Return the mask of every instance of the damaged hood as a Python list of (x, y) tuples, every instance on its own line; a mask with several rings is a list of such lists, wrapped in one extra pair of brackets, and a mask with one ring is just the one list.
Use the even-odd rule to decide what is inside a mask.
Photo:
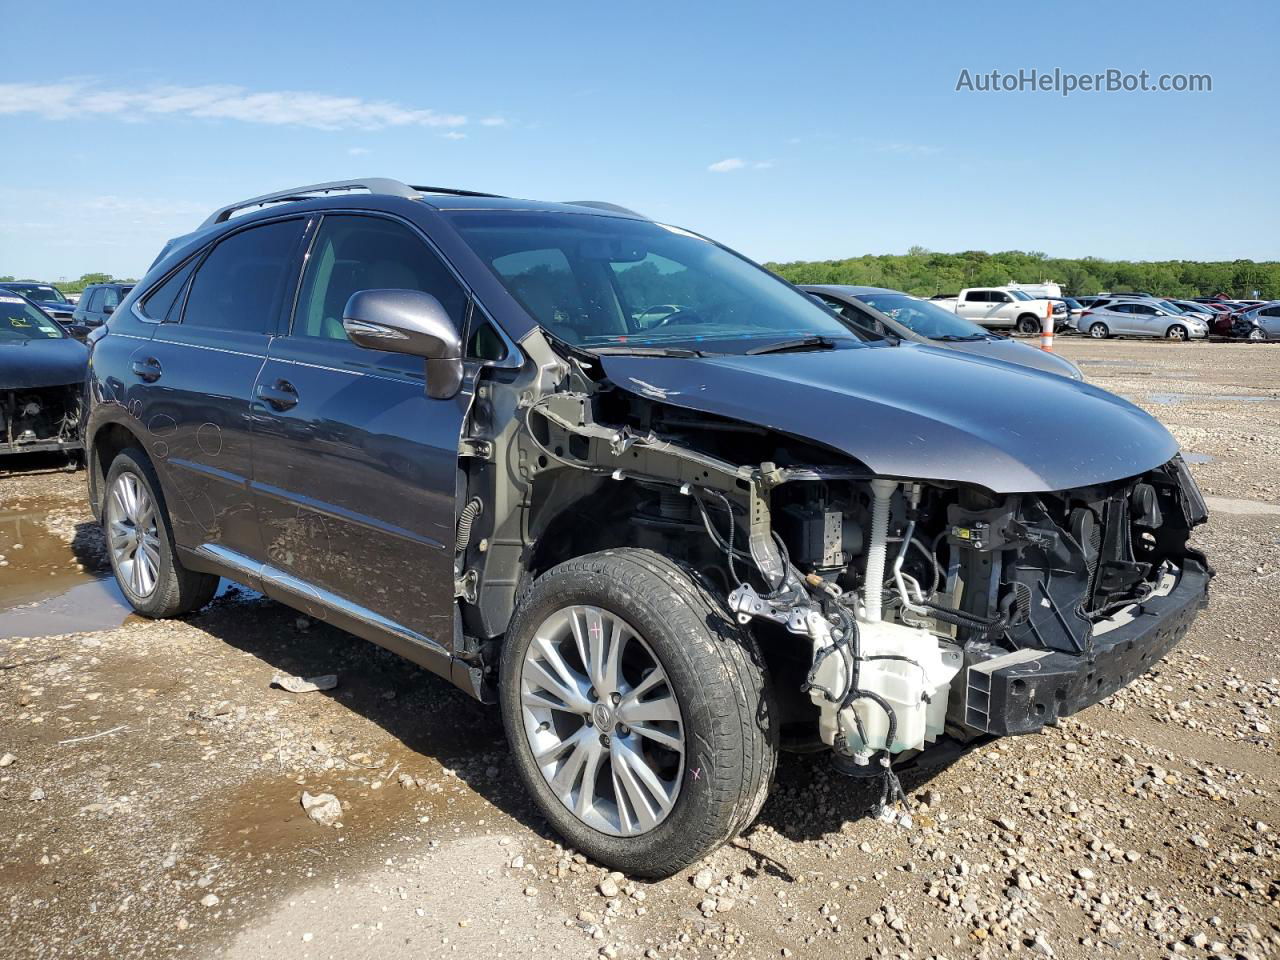
[(83, 384), (86, 378), (88, 349), (85, 344), (68, 337), (59, 339), (0, 341), (0, 390), (18, 390), (62, 385)]
[(1130, 477), (1165, 463), (1177, 453), (1177, 442), (1158, 421), (1121, 398), (1090, 385), (1045, 372), (929, 346), (906, 344), (796, 353), (690, 358), (607, 355), (599, 358), (607, 377), (621, 389), (675, 406), (764, 426), (840, 450), (881, 476), (978, 484), (998, 493), (1058, 491)]

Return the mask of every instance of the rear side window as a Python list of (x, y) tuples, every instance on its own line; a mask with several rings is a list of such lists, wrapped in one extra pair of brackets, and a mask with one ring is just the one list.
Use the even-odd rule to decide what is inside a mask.
[(100, 312), (102, 306), (104, 289), (100, 287), (93, 289), (89, 296), (87, 311), (92, 312)]
[(428, 293), (438, 299), (460, 331), (467, 299), (464, 290), (425, 242), (405, 225), (378, 217), (339, 215), (325, 217), (311, 248), (291, 332), (291, 336), (338, 340), (348, 339), (342, 324), (343, 311), (350, 296), (357, 291), (372, 289), (407, 289)]
[(300, 240), (304, 224), (301, 218), (249, 228), (222, 240), (197, 268), (182, 316), (182, 325), (264, 335), (272, 330), (282, 302), (289, 264)]
[(194, 269), (195, 261), (192, 260), (174, 273), (143, 299), (140, 308), (142, 313), (149, 319), (159, 322), (176, 319), (176, 309), (180, 302), (181, 294)]
[(986, 291), (971, 291), (965, 294), (965, 302), (988, 302), (990, 298)]

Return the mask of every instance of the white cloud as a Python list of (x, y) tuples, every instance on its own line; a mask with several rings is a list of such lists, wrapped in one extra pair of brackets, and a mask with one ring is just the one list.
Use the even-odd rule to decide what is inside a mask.
[(483, 117), (479, 122), (483, 126), (494, 127), (507, 125), (508, 121), (504, 117), (498, 116)]
[(774, 165), (774, 160), (752, 161), (737, 157), (730, 157), (711, 164), (707, 167), (708, 171), (716, 173), (725, 173), (747, 168), (760, 170), (771, 169)]
[(454, 130), (450, 130), (440, 135), (444, 138), (451, 140), (459, 140), (466, 139), (467, 134)]
[[(231, 120), (257, 124), (298, 126), (324, 130), (377, 130), (393, 127), (461, 127), (468, 122), (464, 115), (408, 106), (396, 102), (305, 91), (253, 91), (234, 85), (163, 86), (135, 89), (105, 88), (90, 80), (77, 79), (50, 83), (0, 83), (0, 115), (31, 114), (54, 120), (88, 116), (107, 116), (130, 122), (165, 116)], [(501, 125), (501, 118), (484, 118), (482, 125)]]
[(372, 152), (370, 149), (363, 147), (355, 146), (347, 149), (347, 154), (351, 156), (362, 156), (370, 154)]

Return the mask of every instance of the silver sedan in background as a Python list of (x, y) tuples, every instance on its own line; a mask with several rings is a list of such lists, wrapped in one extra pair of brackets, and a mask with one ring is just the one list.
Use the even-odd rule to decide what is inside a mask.
[(1167, 301), (1134, 298), (1130, 299), (1101, 299), (1083, 313), (1077, 321), (1077, 330), (1097, 339), (1119, 336), (1164, 338), (1174, 340), (1202, 339), (1208, 337), (1209, 323), (1198, 314), (1186, 313)]

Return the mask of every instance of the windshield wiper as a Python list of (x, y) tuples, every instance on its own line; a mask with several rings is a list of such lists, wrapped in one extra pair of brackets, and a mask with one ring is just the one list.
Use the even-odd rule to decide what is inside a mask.
[(697, 349), (687, 348), (637, 345), (633, 346), (617, 345), (615, 346), (588, 346), (579, 348), (598, 355), (621, 355), (690, 358), (704, 358), (707, 354)]
[(819, 350), (834, 349), (837, 341), (828, 337), (815, 335), (781, 341), (753, 348), (745, 351), (746, 355), (757, 355), (808, 350)]
[(948, 342), (966, 342), (995, 339), (988, 334), (972, 334), (970, 335), (943, 335), (932, 338), (939, 341)]

